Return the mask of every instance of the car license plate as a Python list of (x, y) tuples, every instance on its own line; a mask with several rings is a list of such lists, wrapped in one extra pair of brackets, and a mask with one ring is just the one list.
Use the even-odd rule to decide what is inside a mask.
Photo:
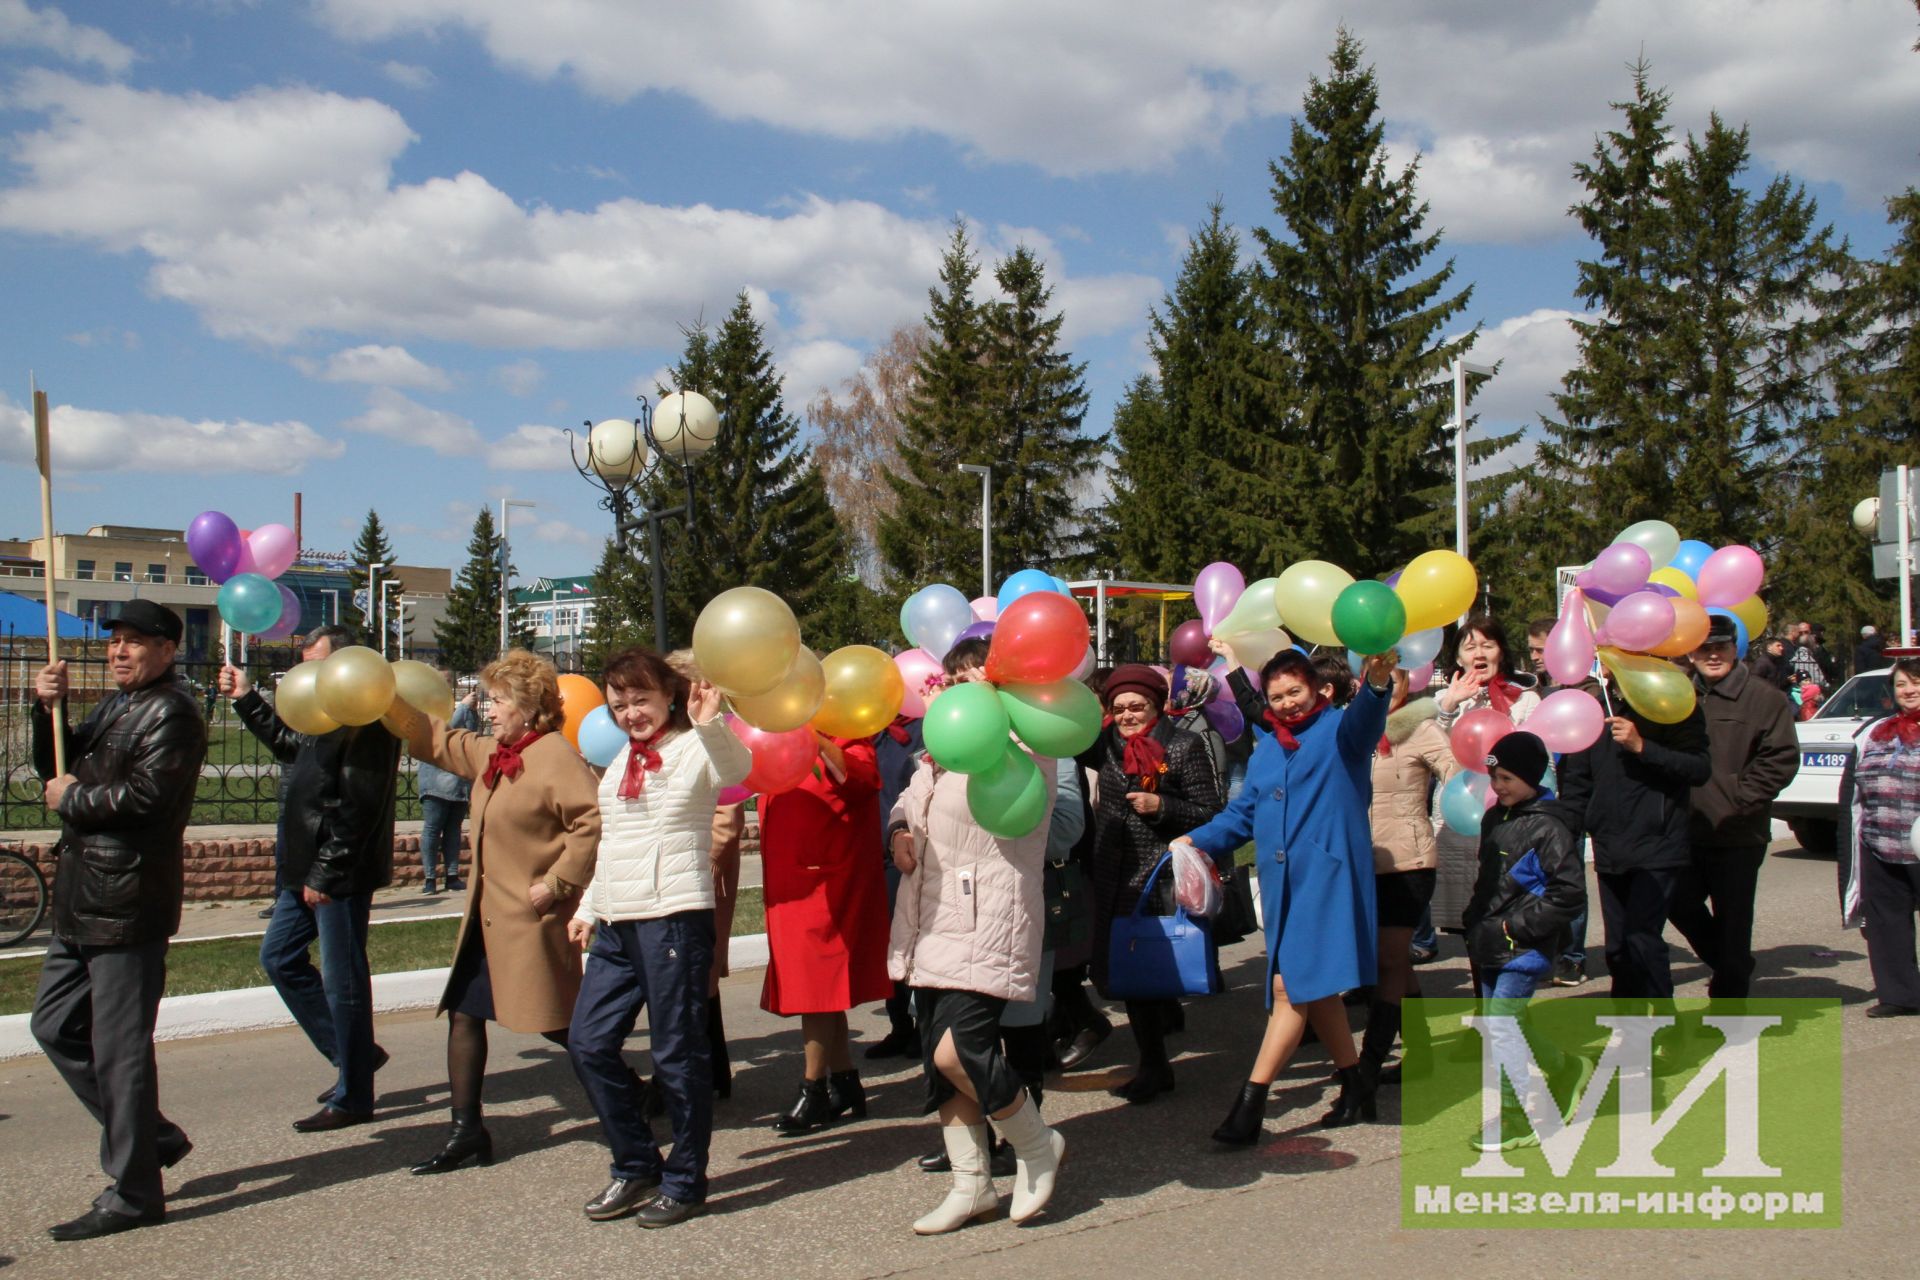
[(1802, 768), (1830, 769), (1837, 770), (1843, 769), (1848, 758), (1848, 753), (1841, 751), (1802, 751)]

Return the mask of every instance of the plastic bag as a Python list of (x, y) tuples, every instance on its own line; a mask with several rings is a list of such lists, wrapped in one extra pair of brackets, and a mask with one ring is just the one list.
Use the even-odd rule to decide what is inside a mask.
[(1171, 845), (1176, 900), (1180, 907), (1193, 917), (1212, 918), (1220, 909), (1224, 900), (1224, 889), (1220, 875), (1211, 858), (1189, 843), (1183, 841)]

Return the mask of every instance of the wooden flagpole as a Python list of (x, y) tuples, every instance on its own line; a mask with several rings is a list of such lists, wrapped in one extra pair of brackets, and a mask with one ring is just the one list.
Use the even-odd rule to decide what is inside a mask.
[[(32, 392), (36, 460), (39, 472), (44, 551), (43, 564), (43, 582), (45, 595), (48, 665), (59, 662), (55, 584), (56, 553), (51, 491), (51, 463), (49, 413), (46, 393), (34, 386)], [(65, 698), (53, 707), (53, 741), (56, 776), (67, 773), (65, 731)]]

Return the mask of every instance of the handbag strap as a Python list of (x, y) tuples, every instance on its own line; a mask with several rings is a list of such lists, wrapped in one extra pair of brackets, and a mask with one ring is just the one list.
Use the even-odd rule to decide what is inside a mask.
[[(1156, 882), (1161, 872), (1170, 866), (1173, 856), (1170, 847), (1160, 858), (1149, 875), (1132, 913), (1136, 918), (1146, 915), (1145, 908), (1153, 893)], [(1187, 914), (1175, 894), (1175, 918), (1182, 920), (1187, 919)]]

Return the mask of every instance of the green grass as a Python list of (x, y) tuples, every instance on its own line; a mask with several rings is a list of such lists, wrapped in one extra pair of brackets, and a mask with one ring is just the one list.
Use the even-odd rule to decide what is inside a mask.
[(1257, 860), (1257, 855), (1255, 846), (1251, 841), (1236, 849), (1233, 862), (1236, 867), (1243, 866), (1254, 866)]
[[(245, 937), (175, 944), (169, 951), (166, 995), (173, 996), (230, 990), (267, 985), (267, 978), (258, 963), (259, 938)], [(436, 968), (450, 964), (459, 925), (457, 918), (375, 925), (369, 932), (368, 949), (371, 972), (377, 974)], [(38, 956), (0, 961), (0, 1015), (30, 1012), (41, 968)], [(734, 928), (737, 937), (764, 931), (764, 907), (760, 888), (740, 890)]]
[[(225, 778), (201, 776), (196, 785), (196, 799), (189, 821), (193, 826), (273, 823), (277, 817), (277, 778), (273, 775), (232, 774)], [(40, 805), (41, 786), (36, 782), (8, 784), (5, 804), (0, 806), (0, 829), (13, 830), (58, 829), (61, 821)], [(418, 794), (411, 794), (412, 783), (402, 779), (403, 792), (396, 801), (396, 820), (413, 821), (421, 818)]]

